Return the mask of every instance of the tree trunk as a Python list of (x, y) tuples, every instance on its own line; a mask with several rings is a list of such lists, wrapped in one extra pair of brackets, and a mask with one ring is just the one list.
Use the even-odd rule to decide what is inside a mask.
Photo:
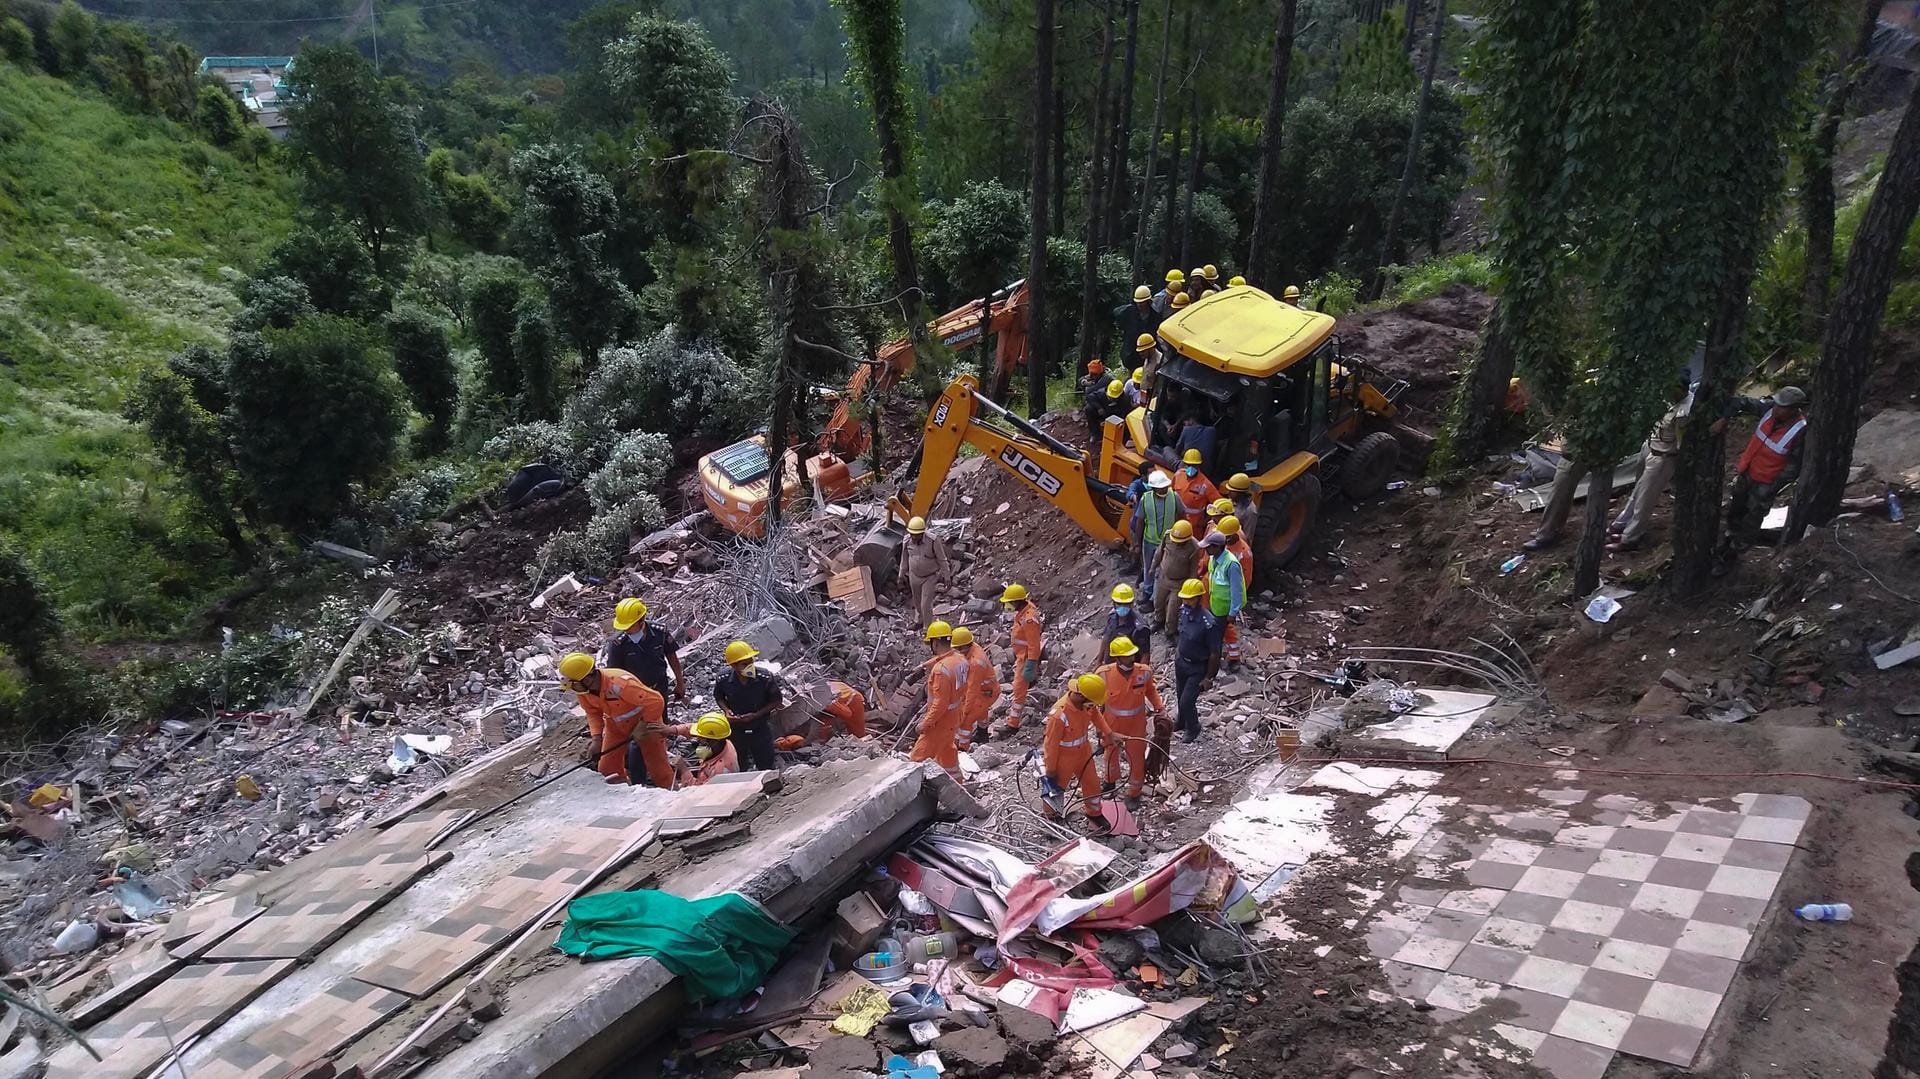
[[(1446, 0), (1434, 0), (1434, 9), (1421, 89), (1412, 124), (1402, 172), (1397, 185), (1381, 246), (1381, 255), (1373, 270), (1369, 294), (1377, 298), (1381, 290), (1384, 264), (1401, 262), (1404, 255), (1400, 248), (1399, 237), (1400, 226), (1413, 175), (1420, 164), (1422, 135), (1431, 100), (1431, 93), (1441, 50), (1442, 32), (1446, 19)], [(1416, 0), (1409, 0), (1408, 11), (1412, 11)]]
[(1166, 0), (1163, 19), (1162, 42), (1154, 101), (1151, 139), (1148, 146), (1140, 197), (1137, 201), (1137, 221), (1132, 259), (1132, 278), (1139, 281), (1142, 276), (1142, 263), (1145, 253), (1145, 238), (1154, 199), (1153, 187), (1164, 120), (1164, 99), (1172, 34), (1171, 19), (1173, 0)]
[(1866, 0), (1850, 50), (1833, 76), (1834, 83), (1826, 103), (1814, 125), (1805, 163), (1801, 210), (1806, 240), (1801, 321), (1801, 335), (1809, 341), (1820, 336), (1831, 288), (1836, 199), (1833, 177), (1833, 163), (1838, 133), (1874, 35), (1883, 0)]
[(1726, 438), (1709, 430), (1714, 419), (1724, 414), (1733, 387), (1745, 371), (1739, 356), (1749, 293), (1756, 267), (1757, 247), (1730, 254), (1729, 273), (1708, 328), (1702, 368), (1687, 421), (1684, 425), (1675, 467), (1673, 520), (1674, 556), (1669, 584), (1676, 596), (1689, 597), (1705, 592), (1712, 580), (1712, 569), (1719, 538)]
[(1085, 236), (1086, 257), (1082, 283), (1082, 306), (1078, 342), (1080, 358), (1090, 358), (1104, 353), (1097, 345), (1097, 323), (1104, 320), (1103, 303), (1099, 293), (1098, 261), (1105, 241), (1104, 230), (1105, 215), (1102, 200), (1106, 187), (1105, 160), (1109, 147), (1103, 146), (1100, 136), (1105, 126), (1105, 110), (1109, 89), (1114, 32), (1114, 0), (1105, 0), (1100, 65), (1095, 96), (1089, 155), (1089, 189)]
[(1467, 465), (1486, 453), (1506, 414), (1505, 401), (1514, 370), (1515, 357), (1512, 340), (1503, 323), (1501, 301), (1496, 299), (1493, 309), (1485, 323), (1471, 367), (1460, 384), (1453, 407), (1451, 428), (1446, 451), (1446, 463), (1452, 465)]
[(1051, 342), (1046, 315), (1046, 208), (1049, 202), (1048, 144), (1053, 125), (1049, 110), (1053, 103), (1054, 36), (1055, 0), (1037, 0), (1035, 20), (1035, 75), (1033, 97), (1034, 142), (1031, 166), (1030, 241), (1027, 279), (1029, 320), (1028, 353), (1028, 415), (1037, 419), (1046, 410), (1046, 378), (1051, 365)]
[(863, 51), (875, 70), (857, 64), (856, 73), (871, 105), (883, 180), (882, 201), (886, 215), (895, 291), (899, 296), (900, 311), (915, 352), (916, 363), (926, 361), (928, 310), (919, 279), (908, 210), (918, 204), (900, 131), (896, 130), (896, 116), (902, 115), (907, 76), (904, 57), (890, 46), (894, 36), (876, 24), (883, 14), (892, 20), (901, 17), (897, 2), (886, 13), (862, 10), (857, 16), (851, 7), (842, 13), (847, 33), (865, 38)]
[(1406, 0), (1403, 12), (1403, 51), (1412, 54), (1418, 31), (1418, 17), (1420, 0)]
[(1184, 195), (1180, 229), (1180, 251), (1179, 262), (1184, 266), (1191, 266), (1195, 261), (1192, 249), (1192, 228), (1193, 206), (1198, 184), (1203, 144), (1203, 132), (1197, 90), (1191, 94), (1191, 108), (1193, 119), (1193, 129), (1188, 161), (1186, 187)]
[(1813, 379), (1802, 469), (1787, 527), (1787, 541), (1796, 542), (1809, 524), (1823, 524), (1838, 510), (1854, 448), (1862, 389), (1868, 374), (1872, 348), (1889, 293), (1902, 241), (1920, 208), (1920, 79), (1916, 79), (1908, 108), (1893, 138), (1878, 185), (1856, 234), (1825, 330), (1821, 360)]
[(1245, 271), (1254, 280), (1268, 285), (1279, 280), (1281, 268), (1278, 264), (1278, 217), (1282, 197), (1280, 172), (1287, 90), (1295, 30), (1298, 0), (1281, 0), (1273, 41), (1269, 91), (1264, 113), (1254, 219)]
[(1179, 190), (1179, 177), (1183, 146), (1185, 110), (1176, 105), (1171, 151), (1168, 162), (1168, 182), (1162, 208), (1158, 255), (1158, 265), (1163, 268), (1171, 267), (1175, 254), (1173, 244), (1174, 234), (1177, 227), (1176, 201)]
[(1112, 246), (1121, 234), (1128, 175), (1127, 167), (1133, 118), (1133, 94), (1136, 78), (1137, 44), (1140, 0), (1125, 0), (1126, 14), (1126, 40), (1120, 87), (1120, 101), (1114, 124), (1107, 167), (1108, 190), (1104, 200), (1105, 216), (1103, 231), (1106, 246)]
[(1050, 209), (1051, 235), (1062, 235), (1066, 234), (1065, 215), (1066, 125), (1065, 116), (1064, 82), (1056, 69), (1054, 82), (1053, 113), (1052, 176)]
[(1598, 588), (1600, 581), (1600, 567), (1606, 540), (1612, 487), (1613, 469), (1609, 466), (1589, 473), (1585, 520), (1575, 555), (1574, 566), (1573, 595), (1584, 598)]

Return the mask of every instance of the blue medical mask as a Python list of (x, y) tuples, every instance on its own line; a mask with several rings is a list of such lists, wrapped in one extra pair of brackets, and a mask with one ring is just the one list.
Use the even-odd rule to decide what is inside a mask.
[(1123, 616), (1128, 614), (1132, 608), (1128, 605), (1116, 605), (1114, 609), (1115, 614)]
[(1184, 467), (1185, 474), (1191, 477), (1197, 474), (1197, 466), (1188, 465)]

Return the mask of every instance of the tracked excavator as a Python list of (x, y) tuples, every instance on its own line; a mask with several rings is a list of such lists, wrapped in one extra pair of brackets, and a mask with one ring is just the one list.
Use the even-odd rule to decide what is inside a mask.
[[(872, 429), (862, 404), (871, 393), (889, 390), (914, 366), (915, 352), (910, 338), (899, 338), (879, 348), (875, 362), (860, 365), (836, 395), (829, 421), (804, 458), (799, 447), (790, 447), (784, 455), (783, 502), (802, 492), (801, 470), (825, 501), (844, 500), (872, 479), (863, 459), (872, 445)], [(704, 502), (721, 524), (737, 534), (757, 538), (763, 529), (771, 466), (764, 432), (705, 455), (696, 463)], [(1025, 364), (1027, 356), (1028, 290), (1023, 279), (994, 292), (988, 299), (987, 333), (993, 334), (997, 379), (1003, 383)], [(975, 299), (930, 323), (929, 334), (950, 349), (964, 349), (980, 339), (982, 300)]]
[(1246, 472), (1256, 485), (1257, 521), (1253, 525), (1253, 550), (1262, 569), (1284, 566), (1306, 546), (1329, 488), (1360, 498), (1380, 492), (1398, 464), (1402, 438), (1425, 438), (1395, 423), (1407, 385), (1342, 354), (1333, 317), (1291, 306), (1252, 286), (1237, 286), (1209, 295), (1163, 323), (1158, 334), (1171, 354), (1158, 366), (1147, 405), (1106, 421), (1097, 462), (985, 398), (971, 375), (954, 379), (930, 411), (917, 459), (907, 477), (912, 488), (888, 502), (889, 520), (862, 544), (862, 559), (883, 573), (886, 548), (896, 547), (907, 518), (928, 515), (962, 445), (970, 445), (1018, 477), (1038, 496), (1068, 516), (1098, 543), (1119, 547), (1131, 534), (1125, 491), (1145, 460), (1172, 471), (1182, 466), (1174, 445), (1188, 420), (1214, 428), (1216, 449), (1203, 470), (1218, 484), (1234, 472)]

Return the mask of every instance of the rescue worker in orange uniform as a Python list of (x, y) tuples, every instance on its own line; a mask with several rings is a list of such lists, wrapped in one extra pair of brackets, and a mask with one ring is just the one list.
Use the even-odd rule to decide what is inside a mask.
[[(1099, 806), (1100, 793), (1096, 754), (1104, 720), (1100, 712), (1107, 699), (1106, 682), (1097, 674), (1083, 674), (1073, 681), (1066, 692), (1053, 705), (1046, 718), (1042, 749), (1042, 790), (1049, 796), (1062, 793), (1077, 781), (1083, 800), (1083, 808), (1090, 824), (1098, 831), (1106, 828)], [(1057, 816), (1051, 805), (1043, 801), (1043, 808), (1049, 816)]]
[(965, 705), (964, 695), (968, 674), (966, 661), (951, 645), (953, 630), (947, 622), (937, 620), (926, 628), (925, 637), (934, 655), (925, 663), (927, 695), (926, 708), (920, 723), (920, 730), (908, 758), (913, 761), (935, 760), (956, 779), (960, 779), (958, 753), (955, 738), (963, 717)]
[(717, 712), (709, 712), (701, 716), (695, 723), (669, 725), (664, 728), (665, 733), (677, 736), (691, 735), (697, 741), (694, 750), (695, 763), (690, 765), (684, 759), (675, 762), (678, 780), (683, 787), (704, 785), (718, 776), (739, 771), (738, 753), (731, 743), (731, 727), (725, 716)]
[[(1769, 399), (1735, 397), (1731, 411), (1762, 415), (1737, 462), (1729, 502), (1726, 536), (1722, 549), (1723, 553), (1744, 549), (1756, 540), (1763, 521), (1778, 491), (1800, 473), (1808, 396), (1797, 387), (1783, 386)], [(1713, 431), (1724, 430), (1725, 419), (1713, 424)]]
[(1196, 533), (1201, 532), (1206, 522), (1206, 513), (1210, 504), (1221, 497), (1219, 491), (1201, 471), (1204, 455), (1198, 448), (1189, 448), (1182, 456), (1183, 465), (1173, 475), (1173, 488), (1182, 505), (1184, 516)]
[(1156, 735), (1155, 742), (1163, 753), (1166, 742), (1156, 737), (1163, 726), (1170, 741), (1171, 729), (1150, 666), (1139, 658), (1140, 650), (1129, 637), (1114, 637), (1108, 648), (1111, 662), (1097, 670), (1107, 690), (1103, 711), (1105, 722), (1105, 791), (1113, 791), (1119, 784), (1119, 763), (1124, 752), (1128, 767), (1128, 783), (1125, 799), (1129, 808), (1137, 808), (1147, 778), (1148, 742), (1147, 714), (1150, 707)]
[(952, 638), (953, 649), (962, 656), (967, 664), (968, 674), (963, 694), (965, 702), (962, 721), (956, 740), (960, 751), (968, 751), (976, 738), (984, 742), (991, 736), (988, 727), (989, 711), (1001, 692), (998, 673), (985, 649), (966, 626), (954, 627)]
[(1000, 600), (1013, 611), (1011, 634), (1014, 669), (1010, 702), (1004, 732), (1008, 733), (1018, 730), (1022, 723), (1027, 694), (1038, 680), (1042, 647), (1042, 622), (1040, 614), (1023, 584), (1012, 583), (1005, 586)]
[(625, 755), (628, 741), (638, 744), (649, 782), (663, 789), (673, 789), (675, 776), (664, 739), (665, 698), (629, 672), (597, 666), (592, 655), (576, 652), (563, 657), (557, 667), (564, 687), (574, 692), (587, 718), (593, 755), (598, 771), (611, 783), (632, 783)]
[(866, 717), (866, 703), (863, 693), (851, 686), (841, 681), (829, 681), (828, 685), (834, 694), (833, 700), (818, 715), (815, 742), (826, 742), (832, 737), (835, 724), (841, 726), (852, 737), (860, 738), (867, 736)]

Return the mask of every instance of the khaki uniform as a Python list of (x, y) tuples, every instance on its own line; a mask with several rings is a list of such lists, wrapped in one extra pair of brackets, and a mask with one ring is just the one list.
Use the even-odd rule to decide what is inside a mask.
[(933, 606), (938, 585), (949, 574), (949, 560), (944, 544), (930, 533), (916, 537), (910, 535), (902, 546), (900, 565), (900, 573), (910, 589), (919, 627), (923, 629), (933, 621)]

